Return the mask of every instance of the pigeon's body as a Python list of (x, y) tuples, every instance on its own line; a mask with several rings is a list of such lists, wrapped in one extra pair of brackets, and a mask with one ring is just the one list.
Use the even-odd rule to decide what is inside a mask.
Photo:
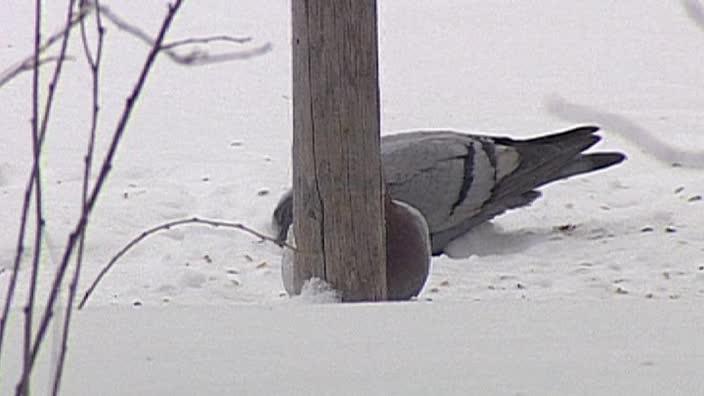
[(387, 199), (385, 204), (387, 294), (388, 300), (407, 300), (418, 295), (422, 289), (428, 277), (430, 266), (431, 247), (427, 222), (422, 214), (415, 208), (405, 203), (395, 200)]
[[(431, 249), (427, 222), (419, 211), (405, 203), (393, 200), (387, 195), (385, 201), (386, 251), (386, 265), (387, 299), (394, 301), (408, 300), (418, 295), (422, 289), (428, 277), (430, 266)], [(293, 251), (286, 250), (282, 258), (282, 277), (284, 286), (289, 295), (295, 295), (301, 292), (300, 288), (294, 283), (294, 263), (295, 257)]]
[[(427, 221), (433, 254), (441, 254), (449, 242), (476, 226), (510, 209), (528, 205), (541, 195), (536, 189), (550, 182), (608, 167), (622, 161), (625, 157), (622, 153), (609, 152), (586, 154), (582, 153), (601, 139), (595, 133), (598, 127), (586, 126), (527, 140), (466, 134), (452, 131), (418, 131), (385, 136), (380, 140), (384, 178), (388, 191), (393, 199), (404, 202), (419, 210)], [(280, 232), (278, 237), (284, 240), (292, 220), (292, 198), (290, 193), (282, 198), (274, 213), (274, 220)]]

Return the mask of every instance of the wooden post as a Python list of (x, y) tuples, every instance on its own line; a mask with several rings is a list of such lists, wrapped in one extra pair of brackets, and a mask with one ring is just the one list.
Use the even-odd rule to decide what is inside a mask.
[(343, 301), (373, 301), (386, 299), (386, 270), (383, 192), (380, 152), (380, 133), (376, 0), (292, 0), (293, 132), (294, 232), (298, 251), (295, 255), (294, 286), (299, 291), (304, 281), (314, 277), (325, 280), (341, 293)]

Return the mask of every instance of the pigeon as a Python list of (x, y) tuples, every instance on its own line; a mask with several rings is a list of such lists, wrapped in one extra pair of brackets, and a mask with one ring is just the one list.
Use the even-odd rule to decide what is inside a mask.
[[(428, 226), (424, 216), (418, 210), (403, 202), (392, 199), (385, 193), (386, 258), (387, 300), (394, 301), (408, 300), (418, 295), (423, 288), (429, 275), (431, 251)], [(301, 285), (294, 285), (293, 265), (295, 257), (292, 250), (285, 250), (282, 259), (282, 278), (285, 289), (289, 295), (299, 295)]]
[[(597, 126), (579, 126), (562, 131), (522, 140), (503, 137), (440, 130), (416, 131), (386, 135), (381, 138), (381, 150), (383, 174), (386, 188), (392, 199), (406, 204), (418, 210), (425, 218), (428, 228), (432, 255), (441, 255), (451, 241), (477, 226), (509, 210), (529, 205), (542, 195), (537, 189), (549, 183), (612, 166), (622, 162), (627, 157), (621, 152), (583, 153), (600, 140)], [(277, 240), (285, 240), (293, 220), (292, 194), (290, 190), (282, 197), (274, 211), (273, 222), (278, 232)]]
[(417, 296), (422, 289), (428, 277), (430, 265), (431, 249), (430, 235), (427, 222), (422, 214), (415, 208), (401, 201), (386, 199), (385, 205), (387, 296), (387, 300), (407, 300)]

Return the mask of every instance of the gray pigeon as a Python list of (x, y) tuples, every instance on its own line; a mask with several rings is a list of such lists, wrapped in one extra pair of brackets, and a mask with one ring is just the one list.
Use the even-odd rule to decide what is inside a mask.
[[(582, 153), (601, 139), (595, 133), (600, 129), (595, 126), (580, 126), (561, 132), (524, 140), (462, 133), (453, 131), (416, 131), (383, 136), (381, 140), (381, 149), (383, 172), (387, 189), (393, 199), (404, 202), (420, 211), (427, 221), (433, 255), (441, 255), (448, 244), (474, 227), (508, 210), (528, 205), (542, 194), (535, 189), (551, 182), (618, 164), (626, 158), (624, 154), (615, 152)], [(274, 223), (278, 230), (278, 240), (285, 240), (292, 221), (292, 195), (290, 191), (281, 198), (274, 212)]]
[[(431, 248), (427, 223), (424, 217), (418, 210), (402, 202), (391, 199), (388, 194), (385, 195), (386, 255), (387, 299), (392, 301), (401, 300), (407, 300), (418, 295), (422, 289), (428, 277), (430, 265)], [(282, 277), (284, 286), (289, 295), (298, 295), (302, 291), (294, 283), (294, 253), (287, 249), (282, 258)]]
[(385, 205), (386, 229), (386, 263), (388, 300), (407, 300), (418, 295), (422, 289), (428, 277), (430, 265), (431, 247), (427, 222), (422, 214), (416, 209), (405, 203), (396, 200), (386, 199)]

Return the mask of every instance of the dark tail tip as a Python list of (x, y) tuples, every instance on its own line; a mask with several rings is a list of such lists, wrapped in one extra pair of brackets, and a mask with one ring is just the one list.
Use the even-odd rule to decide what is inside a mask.
[(587, 154), (582, 157), (583, 160), (588, 160), (591, 164), (591, 170), (596, 170), (609, 167), (618, 164), (622, 162), (627, 158), (625, 154), (617, 152), (598, 152), (600, 153)]
[(582, 154), (578, 156), (566, 166), (562, 168), (558, 174), (550, 178), (540, 185), (553, 181), (563, 179), (609, 167), (620, 163), (627, 158), (624, 154), (616, 152), (598, 152), (600, 153), (586, 154)]

